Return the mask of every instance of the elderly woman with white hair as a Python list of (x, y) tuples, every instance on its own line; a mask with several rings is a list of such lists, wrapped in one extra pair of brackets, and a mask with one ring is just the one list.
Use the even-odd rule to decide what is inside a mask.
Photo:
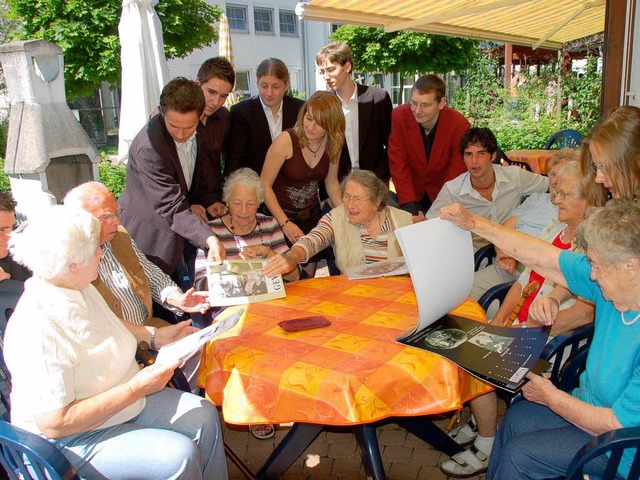
[[(165, 387), (179, 361), (155, 364), (141, 371), (134, 357), (138, 341), (150, 341), (151, 332), (146, 327), (119, 320), (91, 283), (96, 277), (102, 251), (99, 245), (100, 222), (85, 210), (64, 206), (49, 207), (24, 224), (11, 236), (10, 249), (15, 259), (32, 270), (34, 276), (25, 283), (25, 290), (8, 324), (4, 340), (4, 357), (12, 376), (11, 423), (50, 440), (61, 450), (73, 465), (80, 477), (88, 479), (161, 478), (199, 479), (228, 478), (220, 423), (216, 408), (203, 398)], [(181, 330), (178, 336), (189, 334), (190, 328)]]
[[(208, 223), (214, 233), (224, 245), (227, 259), (243, 258), (247, 259), (260, 258), (268, 258), (278, 254), (286, 253), (289, 249), (286, 243), (284, 234), (278, 222), (272, 217), (257, 212), (265, 197), (263, 184), (255, 171), (249, 168), (242, 168), (235, 171), (226, 179), (223, 190), (223, 201), (229, 210), (227, 214)], [(284, 279), (291, 281), (300, 278), (297, 270)]]
[(340, 186), (342, 204), (323, 216), (316, 227), (297, 241), (288, 253), (270, 258), (264, 271), (268, 275), (289, 272), (329, 246), (335, 246), (336, 263), (342, 274), (346, 274), (346, 270), (351, 267), (382, 261), (403, 256), (395, 233), (395, 229), (423, 219), (402, 210), (389, 206), (389, 193), (385, 184), (371, 171), (354, 169), (342, 181)]
[[(568, 287), (570, 291), (595, 304), (594, 335), (584, 371), (580, 377), (579, 386), (571, 393), (562, 392), (547, 379), (532, 373), (528, 374), (529, 382), (521, 389), (527, 401), (517, 402), (509, 408), (500, 426), (490, 459), (487, 479), (523, 479), (554, 478), (563, 476), (576, 452), (596, 435), (618, 428), (640, 426), (640, 241), (640, 205), (630, 200), (612, 200), (586, 218), (578, 229), (576, 240), (586, 254), (561, 250), (546, 242), (506, 228), (471, 214), (458, 204), (443, 208), (439, 216), (487, 239), (512, 256), (557, 284)], [(585, 473), (594, 476), (602, 476), (606, 459), (604, 455), (594, 459), (586, 466)], [(627, 477), (633, 456), (625, 452), (617, 473), (622, 479)]]

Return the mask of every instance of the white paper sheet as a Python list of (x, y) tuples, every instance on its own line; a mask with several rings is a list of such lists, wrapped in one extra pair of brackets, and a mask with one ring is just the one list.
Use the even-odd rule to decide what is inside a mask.
[(166, 345), (160, 348), (155, 362), (173, 362), (178, 359), (184, 359), (195, 353), (203, 344), (233, 327), (242, 316), (244, 309), (241, 309), (223, 320), (215, 321), (210, 326), (200, 330), (179, 340)]
[(403, 337), (426, 327), (464, 302), (470, 293), (473, 281), (473, 247), (470, 232), (465, 231), (448, 221), (436, 218), (397, 229), (396, 234), (405, 258), (417, 297), (419, 315), (417, 328), (408, 332)]

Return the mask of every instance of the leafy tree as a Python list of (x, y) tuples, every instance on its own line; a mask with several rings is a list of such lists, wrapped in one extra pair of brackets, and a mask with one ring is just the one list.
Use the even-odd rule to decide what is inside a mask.
[[(120, 80), (120, 44), (118, 34), (118, 26), (121, 10), (121, 0), (8, 0), (12, 12), (24, 21), (21, 34), (22, 38), (42, 38), (59, 45), (63, 49), (65, 68), (65, 82), (67, 97), (72, 98), (92, 93), (103, 81), (117, 84)], [(208, 5), (205, 0), (170, 0), (161, 2), (156, 6), (163, 28), (165, 53), (168, 58), (182, 58), (195, 49), (207, 46), (218, 39), (217, 29), (213, 25), (219, 18), (222, 11), (219, 7)]]
[(354, 57), (354, 69), (361, 71), (400, 74), (400, 92), (404, 91), (404, 79), (408, 76), (420, 73), (447, 73), (453, 71), (465, 70), (471, 66), (476, 56), (478, 42), (473, 40), (405, 31), (401, 31), (389, 33), (380, 28), (347, 25), (338, 28), (331, 37), (332, 40), (347, 43), (353, 51)]

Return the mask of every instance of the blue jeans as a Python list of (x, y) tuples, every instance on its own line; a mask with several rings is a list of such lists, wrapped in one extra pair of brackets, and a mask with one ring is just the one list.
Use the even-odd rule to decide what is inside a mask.
[(120, 425), (62, 438), (55, 442), (76, 469), (82, 479), (167, 479), (210, 480), (227, 479), (228, 475), (221, 428), (217, 410), (209, 401), (191, 394), (170, 388), (166, 388), (157, 393), (146, 397), (146, 406), (137, 417)]
[[(509, 407), (498, 430), (491, 455), (486, 480), (544, 479), (564, 476), (572, 459), (579, 449), (594, 437), (572, 425), (546, 407), (526, 400), (522, 400)], [(592, 475), (601, 475), (604, 470), (606, 458), (602, 456), (595, 459), (586, 466), (585, 473)]]

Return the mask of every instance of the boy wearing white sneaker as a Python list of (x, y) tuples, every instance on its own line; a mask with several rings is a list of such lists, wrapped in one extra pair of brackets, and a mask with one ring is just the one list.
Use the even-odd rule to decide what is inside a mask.
[(450, 477), (459, 478), (467, 478), (486, 472), (495, 437), (497, 425), (497, 397), (494, 391), (475, 398), (469, 402), (472, 415), (468, 423), (451, 431), (448, 435), (466, 449), (451, 457), (440, 465), (440, 469)]

